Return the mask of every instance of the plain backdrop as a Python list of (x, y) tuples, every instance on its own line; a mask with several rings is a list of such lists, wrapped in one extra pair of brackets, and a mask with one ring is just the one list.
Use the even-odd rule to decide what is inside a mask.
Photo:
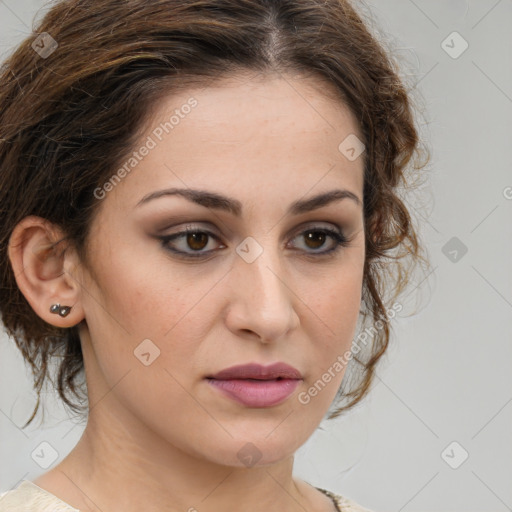
[[(427, 245), (433, 271), (409, 297), (422, 296), (415, 315), (394, 318), (392, 344), (380, 367), (370, 395), (361, 404), (343, 417), (327, 421), (297, 453), (295, 474), (311, 483), (345, 495), (374, 511), (504, 511), (512, 509), (512, 293), (512, 144), (512, 4), (511, 0), (373, 0), (365, 3), (385, 44), (391, 45), (402, 64), (403, 77), (422, 96), (420, 129), (433, 154), (427, 169), (430, 179), (425, 194), (426, 211), (412, 200), (408, 202), (417, 215), (420, 233)], [(19, 428), (28, 417), (34, 403), (28, 371), (12, 341), (2, 334), (0, 338), (0, 492), (14, 487), (23, 479), (34, 479), (49, 468), (40, 468), (32, 454), (42, 446), (56, 451), (54, 466), (69, 452), (79, 438), (84, 427), (71, 421), (59, 403), (47, 395), (45, 423), (36, 422), (25, 430)], [(32, 0), (0, 0), (0, 58), (32, 31), (32, 18), (45, 4)]]

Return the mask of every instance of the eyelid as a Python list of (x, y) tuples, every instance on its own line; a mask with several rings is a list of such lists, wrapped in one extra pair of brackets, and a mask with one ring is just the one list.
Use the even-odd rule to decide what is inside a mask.
[[(300, 234), (301, 232), (317, 229), (324, 229), (334, 231), (340, 234), (344, 234), (343, 233), (342, 229), (338, 226), (330, 222), (324, 221), (309, 221), (300, 224), (297, 228), (292, 231), (292, 233)], [(324, 224), (328, 224), (328, 226), (322, 225)]]

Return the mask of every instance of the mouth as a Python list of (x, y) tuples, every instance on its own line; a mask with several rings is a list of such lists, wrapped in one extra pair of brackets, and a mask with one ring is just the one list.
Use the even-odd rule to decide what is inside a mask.
[(303, 380), (302, 374), (295, 368), (283, 362), (278, 362), (268, 366), (264, 366), (257, 363), (251, 363), (229, 367), (213, 375), (206, 376), (206, 380), (213, 389), (220, 392), (223, 396), (248, 407), (269, 407), (277, 405), (287, 400)]
[(256, 379), (252, 378), (242, 379), (222, 379), (206, 378), (207, 382), (211, 385), (213, 389), (220, 392), (223, 396), (248, 407), (257, 408), (271, 407), (283, 403), (295, 390), (302, 380), (278, 377), (273, 379)]
[(283, 362), (279, 362), (268, 366), (264, 366), (257, 363), (251, 363), (229, 367), (217, 373), (206, 377), (220, 380), (236, 379), (253, 380), (264, 380), (287, 379), (302, 379), (302, 374), (295, 368)]

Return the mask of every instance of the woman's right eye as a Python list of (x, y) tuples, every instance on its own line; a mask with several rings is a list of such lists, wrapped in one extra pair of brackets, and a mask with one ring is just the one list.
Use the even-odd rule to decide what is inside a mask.
[[(170, 235), (159, 237), (162, 242), (162, 246), (167, 250), (175, 254), (194, 258), (206, 256), (215, 251), (217, 249), (204, 250), (209, 244), (209, 239), (213, 239), (220, 242), (219, 238), (214, 234), (206, 230), (194, 229), (186, 229), (186, 230)], [(192, 251), (186, 250), (188, 249), (192, 249)]]

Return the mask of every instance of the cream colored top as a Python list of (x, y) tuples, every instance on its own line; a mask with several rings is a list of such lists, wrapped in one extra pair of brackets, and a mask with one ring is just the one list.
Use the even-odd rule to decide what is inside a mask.
[[(41, 488), (29, 480), (24, 480), (14, 489), (0, 493), (0, 512), (81, 512), (49, 492)], [(316, 488), (331, 498), (339, 512), (372, 512), (367, 509), (362, 507), (351, 500), (342, 496), (321, 488), (317, 487)]]

